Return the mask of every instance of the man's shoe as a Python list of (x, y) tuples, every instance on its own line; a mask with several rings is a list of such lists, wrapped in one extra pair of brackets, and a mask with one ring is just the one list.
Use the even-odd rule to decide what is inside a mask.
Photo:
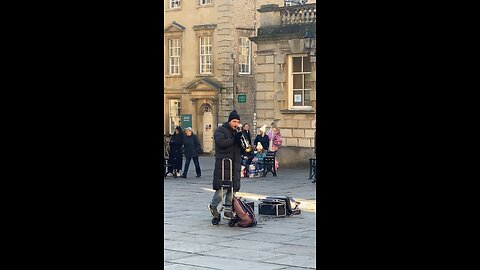
[(209, 209), (211, 213), (214, 218), (218, 218), (219, 216), (219, 214), (217, 208), (210, 204), (208, 205), (208, 209)]
[(182, 175), (179, 177), (183, 178), (187, 178), (187, 176), (186, 175)]
[(195, 176), (198, 178), (199, 178), (202, 176), (200, 175)]

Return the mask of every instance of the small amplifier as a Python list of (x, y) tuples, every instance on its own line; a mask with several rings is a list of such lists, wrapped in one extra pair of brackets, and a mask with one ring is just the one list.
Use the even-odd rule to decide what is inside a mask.
[(285, 217), (286, 215), (286, 207), (284, 203), (275, 203), (261, 202), (263, 203), (259, 203), (258, 207), (259, 211), (259, 215), (272, 215), (278, 217)]

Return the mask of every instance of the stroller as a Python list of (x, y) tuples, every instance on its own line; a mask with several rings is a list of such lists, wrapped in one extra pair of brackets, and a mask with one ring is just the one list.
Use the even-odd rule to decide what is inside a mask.
[[(174, 160), (173, 162), (170, 158), (170, 150), (171, 152), (170, 142), (169, 142), (166, 148), (164, 156), (164, 178), (165, 178), (170, 174), (175, 178), (177, 178), (178, 175), (180, 170), (181, 170), (181, 161), (180, 164), (180, 169), (174, 169)], [(183, 159), (184, 154), (182, 149), (182, 153), (181, 154)]]
[(168, 157), (164, 157), (164, 178), (165, 178), (170, 174), (175, 178), (177, 178), (177, 174), (178, 172), (177, 170), (173, 168), (173, 163), (172, 165)]
[[(222, 160), (222, 174), (221, 195), (222, 201), (224, 197), (224, 189), (229, 188), (231, 189), (232, 201), (230, 202), (225, 201), (220, 211), (217, 216), (215, 216), (212, 210), (210, 210), (213, 217), (211, 221), (213, 225), (218, 225), (221, 219), (221, 215), (220, 212), (224, 210), (224, 213), (232, 213), (228, 215), (223, 214), (225, 219), (229, 220), (228, 225), (230, 227), (237, 225), (242, 227), (246, 227), (255, 226), (257, 223), (254, 212), (251, 206), (241, 199), (234, 196), (233, 174), (232, 167), (232, 160), (227, 158)], [(229, 163), (230, 167), (230, 176), (229, 180), (225, 180), (224, 174), (225, 168), (225, 163), (226, 159)]]

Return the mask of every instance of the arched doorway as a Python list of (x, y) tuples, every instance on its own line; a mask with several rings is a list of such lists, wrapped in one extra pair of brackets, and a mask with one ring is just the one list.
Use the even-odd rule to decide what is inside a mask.
[(212, 106), (209, 104), (205, 104), (205, 106), (203, 112), (203, 151), (206, 153), (210, 153), (213, 149), (213, 114)]

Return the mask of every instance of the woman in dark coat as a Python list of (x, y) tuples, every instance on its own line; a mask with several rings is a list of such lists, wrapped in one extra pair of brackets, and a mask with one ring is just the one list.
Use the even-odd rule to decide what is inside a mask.
[[(235, 130), (240, 122), (240, 118), (237, 112), (234, 109), (230, 114), (227, 122), (221, 126), (214, 132), (215, 150), (215, 164), (213, 184), (213, 189), (216, 191), (209, 206), (209, 208), (213, 216), (218, 217), (219, 215), (217, 207), (223, 199), (221, 195), (222, 169), (222, 161), (224, 158), (228, 158), (232, 160), (232, 168), (234, 192), (238, 192), (240, 189), (240, 183), (241, 157), (242, 148), (240, 142), (240, 133)], [(230, 188), (224, 189), (226, 197), (225, 202), (226, 210), (227, 210), (227, 206), (231, 206), (232, 199), (235, 194), (231, 194), (231, 190)], [(225, 180), (230, 180), (230, 165), (229, 161), (225, 161)], [(225, 216), (234, 216), (231, 212), (225, 210)]]
[(169, 161), (172, 166), (173, 172), (174, 177), (177, 177), (182, 168), (183, 154), (184, 135), (182, 130), (180, 126), (177, 126), (173, 135), (171, 138), (170, 143)]
[(193, 158), (194, 164), (195, 164), (196, 174), (196, 178), (201, 177), (201, 170), (199, 162), (198, 157), (201, 151), (201, 146), (198, 138), (197, 135), (195, 135), (190, 127), (189, 127), (185, 129), (186, 136), (184, 138), (184, 151), (186, 160), (182, 178), (186, 178), (187, 176), (188, 171), (191, 159)]
[(256, 137), (254, 141), (254, 148), (255, 146), (255, 149), (258, 144), (259, 141), (264, 149), (267, 150), (269, 146), (269, 138), (266, 134), (266, 125), (264, 125), (259, 129), (259, 133)]

